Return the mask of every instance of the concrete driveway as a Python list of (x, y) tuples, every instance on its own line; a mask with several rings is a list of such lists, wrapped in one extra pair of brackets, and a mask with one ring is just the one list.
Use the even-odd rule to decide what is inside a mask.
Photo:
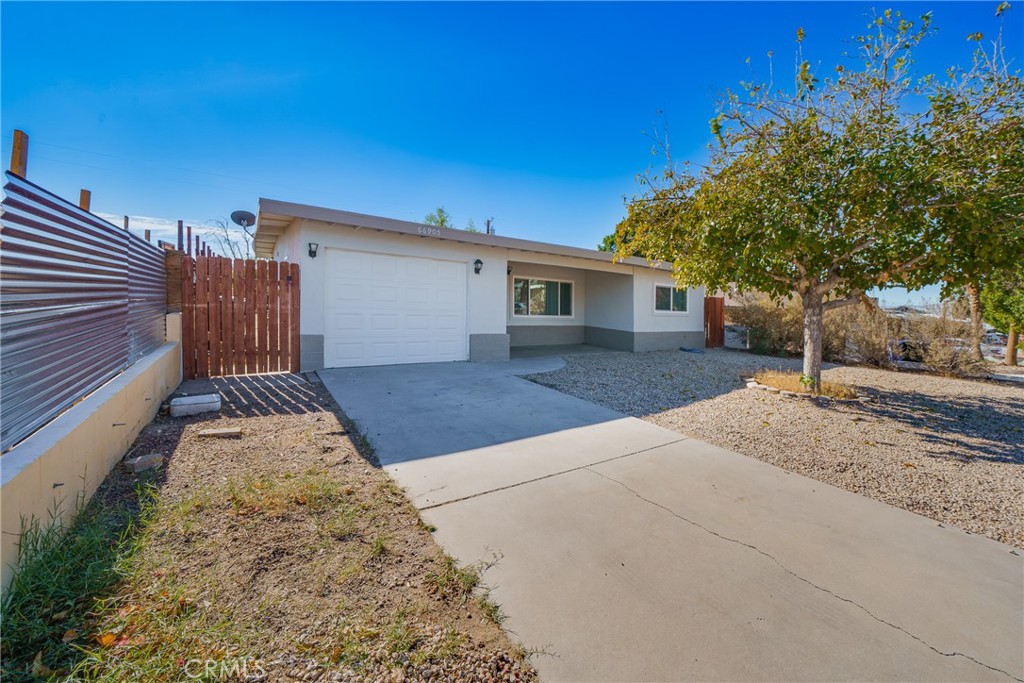
[(501, 556), (483, 578), (508, 616), (506, 626), (526, 647), (546, 650), (533, 660), (545, 681), (643, 681), (1024, 680), (1024, 560), (1013, 548), (765, 464), (531, 383), (516, 376), (559, 367), (560, 359), (534, 358), (491, 364), (452, 363), (329, 370), (319, 374), (341, 407), (364, 430), (382, 463), (436, 528), (437, 541), (463, 564)]

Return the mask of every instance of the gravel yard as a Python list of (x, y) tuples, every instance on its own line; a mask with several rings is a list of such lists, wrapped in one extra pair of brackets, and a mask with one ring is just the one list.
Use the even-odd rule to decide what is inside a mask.
[(739, 351), (710, 350), (701, 355), (679, 352), (615, 353), (569, 356), (563, 369), (528, 379), (711, 443), (975, 533), (1024, 549), (1024, 387), (864, 368), (827, 366), (824, 378), (852, 385), (873, 401), (854, 404), (817, 403), (745, 388), (741, 379), (761, 369), (800, 369), (800, 360), (758, 356)]

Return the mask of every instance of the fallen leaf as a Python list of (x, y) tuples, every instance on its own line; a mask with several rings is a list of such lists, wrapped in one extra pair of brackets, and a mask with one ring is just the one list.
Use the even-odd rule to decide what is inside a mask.
[(116, 636), (112, 633), (106, 632), (96, 637), (97, 642), (103, 647), (109, 647), (114, 644), (116, 640)]
[(33, 660), (31, 668), (31, 676), (40, 678), (47, 677), (47, 678), (55, 674), (55, 671), (45, 665), (42, 661), (42, 652), (40, 651)]
[(69, 610), (63, 610), (58, 612), (51, 617), (51, 621), (59, 621), (64, 619), (68, 616)]
[(78, 633), (76, 629), (69, 629), (63, 634), (62, 641), (66, 643), (70, 642), (76, 638), (77, 638)]

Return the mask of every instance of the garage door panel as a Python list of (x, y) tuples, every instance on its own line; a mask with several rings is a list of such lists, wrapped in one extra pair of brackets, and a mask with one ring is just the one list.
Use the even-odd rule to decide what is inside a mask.
[(343, 364), (347, 362), (349, 364), (359, 361), (366, 355), (363, 342), (343, 342), (341, 343), (334, 343), (326, 347), (331, 353), (331, 354), (338, 362)]
[(352, 252), (327, 248), (326, 253), (328, 274), (325, 280), (325, 366), (332, 367), (459, 360), (468, 359), (467, 308), (467, 264), (422, 258)]
[(366, 316), (356, 313), (338, 313), (331, 317), (329, 327), (329, 331), (338, 333), (351, 332), (358, 332), (364, 329), (366, 324), (365, 320)]
[(424, 314), (408, 314), (405, 319), (405, 329), (412, 332), (421, 332), (431, 330), (431, 321), (430, 317)]
[(405, 299), (408, 304), (429, 304), (430, 298), (430, 291), (421, 287), (407, 287), (405, 291)]
[(362, 284), (351, 282), (339, 282), (336, 288), (336, 299), (343, 301), (359, 301), (363, 299), (365, 295), (365, 289)]
[(371, 288), (369, 294), (372, 301), (384, 304), (397, 302), (399, 298), (399, 292), (397, 286), (381, 286)]

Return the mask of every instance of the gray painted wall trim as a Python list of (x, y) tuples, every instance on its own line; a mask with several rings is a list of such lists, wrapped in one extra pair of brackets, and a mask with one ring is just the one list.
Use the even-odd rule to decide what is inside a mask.
[(673, 350), (681, 347), (690, 348), (704, 348), (704, 331), (686, 331), (684, 332), (642, 332), (634, 333), (633, 352), (639, 352), (663, 350)]
[(508, 334), (470, 334), (469, 339), (470, 362), (497, 361), (509, 361), (509, 353), (510, 343)]
[(584, 327), (580, 325), (522, 325), (518, 326), (508, 325), (507, 330), (510, 340), (510, 347), (525, 346), (562, 345), (580, 344), (584, 343)]
[(598, 327), (590, 326), (585, 326), (584, 331), (584, 343), (590, 345), (605, 348), (626, 351), (632, 351), (634, 346), (634, 333), (629, 331)]
[(324, 335), (300, 335), (300, 371), (305, 372), (322, 369), (324, 368)]

